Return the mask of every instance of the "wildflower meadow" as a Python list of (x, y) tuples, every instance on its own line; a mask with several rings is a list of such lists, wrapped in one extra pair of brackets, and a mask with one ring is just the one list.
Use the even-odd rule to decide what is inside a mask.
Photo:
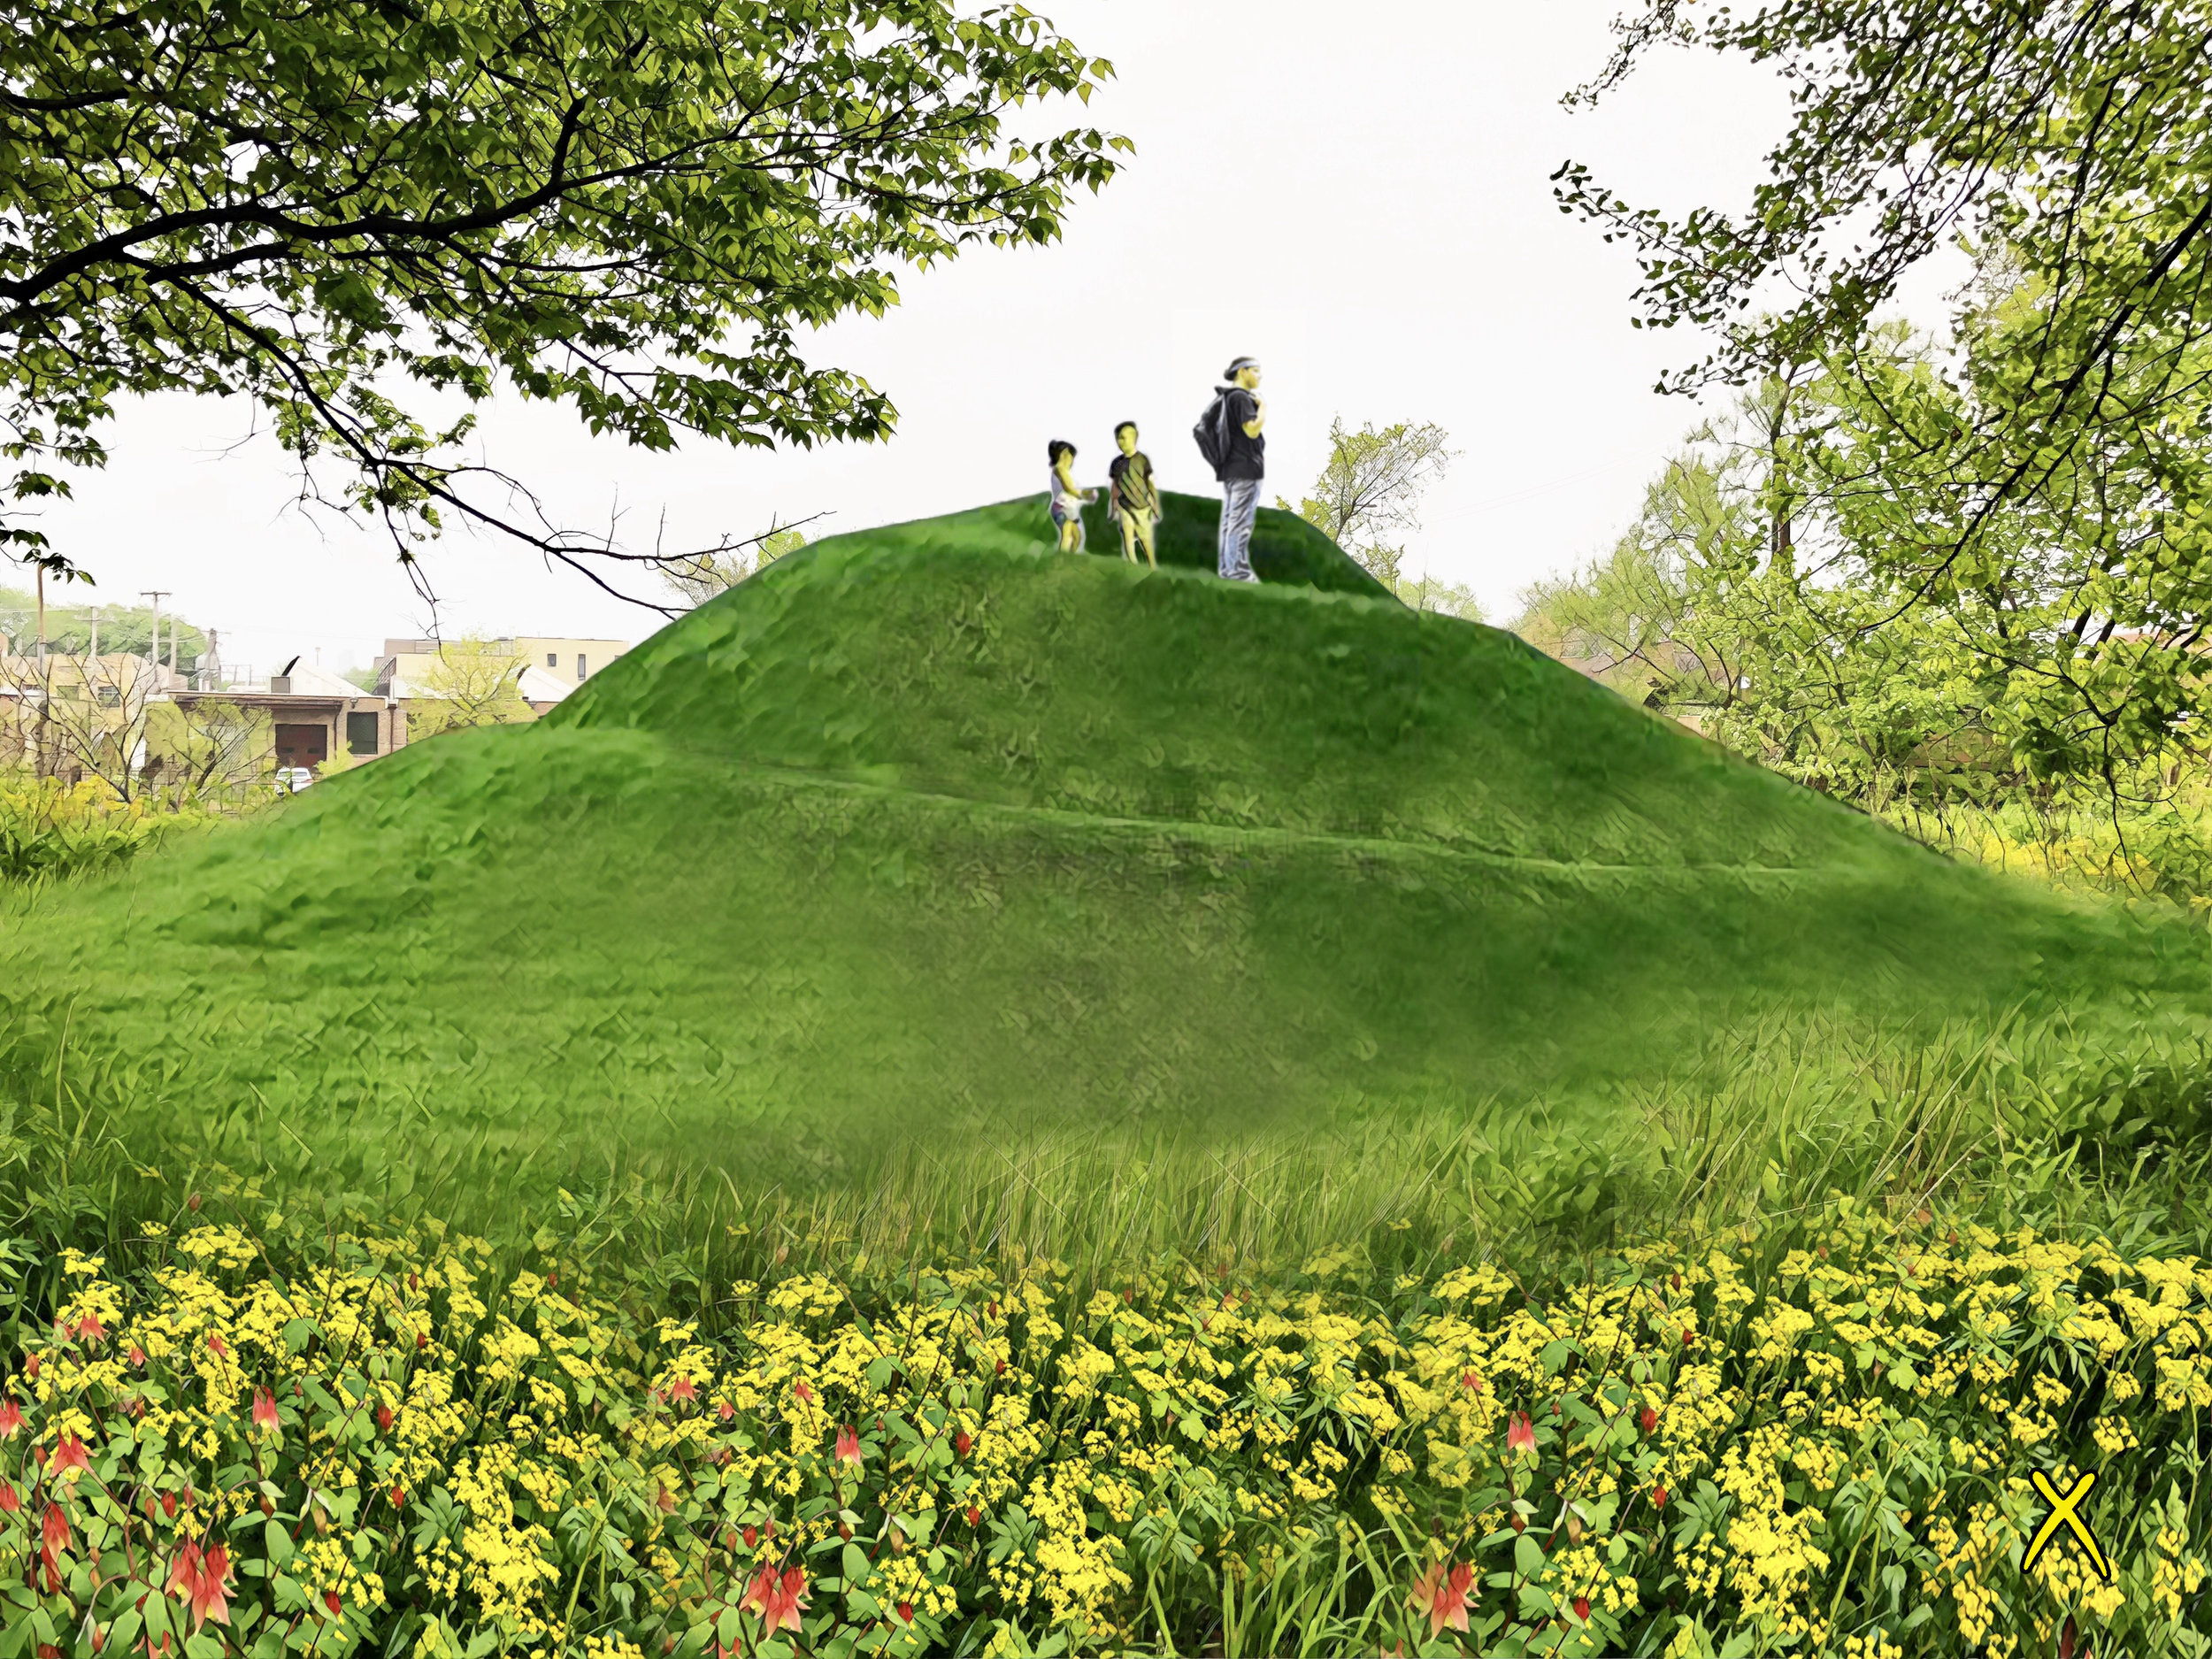
[[(20, 1307), (0, 1410), (0, 1655), (380, 1654), (437, 1658), (1156, 1652), (1719, 1656), (2204, 1653), (2203, 1427), (2212, 1400), (2212, 1269), (2194, 1261), (1836, 1202), (1787, 1238), (1743, 1227), (1588, 1258), (1537, 1282), (1444, 1248), (1420, 1271), (1379, 1275), (1358, 1251), (1326, 1252), (1271, 1279), (1186, 1264), (1114, 1277), (1051, 1262), (822, 1260), (753, 1282), (656, 1284), (551, 1228), (518, 1256), (430, 1222), (400, 1233), (267, 1215), (258, 1226), (182, 1217), (98, 1254), (12, 1252)], [(2046, 1511), (2036, 1475), (2064, 1492), (2095, 1476), (2079, 1513), (2109, 1563), (2108, 1582), (2070, 1533), (2024, 1562)]]

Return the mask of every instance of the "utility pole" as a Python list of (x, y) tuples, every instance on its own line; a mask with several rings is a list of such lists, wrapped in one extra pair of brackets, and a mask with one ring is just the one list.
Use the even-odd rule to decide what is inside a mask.
[(42, 779), (50, 776), (49, 731), (50, 720), (50, 678), (47, 665), (47, 630), (44, 595), (45, 567), (42, 564), (37, 566), (37, 657), (42, 690), (37, 742), (37, 757), (35, 767), (35, 774)]
[(98, 656), (98, 629), (102, 618), (102, 607), (88, 608), (87, 614), (90, 634), (88, 657), (96, 664)]
[(173, 590), (142, 590), (142, 596), (149, 597), (152, 603), (152, 629), (150, 641), (149, 663), (157, 669), (159, 665), (160, 619), (160, 601)]

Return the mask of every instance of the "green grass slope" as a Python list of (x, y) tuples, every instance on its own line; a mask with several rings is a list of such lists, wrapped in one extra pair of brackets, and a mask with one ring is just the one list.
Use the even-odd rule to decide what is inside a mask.
[(14, 899), (0, 917), (0, 1079), (21, 1095), (114, 1102), (138, 1156), (290, 1169), (320, 1182), (386, 1189), (416, 1170), (562, 1175), (619, 1156), (720, 1168), (739, 1184), (796, 1179), (912, 1140), (985, 1141), (1031, 1125), (1115, 1123), (1208, 1131), (1540, 1094), (1595, 1112), (1608, 1083), (1651, 1073), (1716, 1023), (1816, 1006), (1892, 1025), (2035, 1003), (2115, 1023), (2198, 1007), (2202, 933), (2053, 899), (1957, 866), (1635, 709), (1495, 630), (1404, 609), (1295, 518), (1263, 514), (1254, 588), (1178, 567), (1211, 555), (1209, 503), (1173, 500), (1167, 568), (1050, 552), (1034, 502), (831, 539), (780, 562), (612, 664), (542, 724), (440, 738), (329, 781), (275, 813), (165, 851), (111, 881)]

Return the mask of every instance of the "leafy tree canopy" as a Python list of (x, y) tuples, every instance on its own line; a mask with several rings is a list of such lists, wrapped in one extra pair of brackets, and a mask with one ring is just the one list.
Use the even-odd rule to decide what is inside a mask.
[[(2095, 398), (2094, 373), (2175, 326), (2199, 334), (2212, 319), (2204, 278), (2212, 226), (2212, 6), (2204, 0), (1777, 0), (1744, 13), (1709, 0), (1649, 0), (1617, 25), (1619, 48), (1601, 76), (1569, 102), (1594, 103), (1659, 42), (1698, 44), (1773, 67), (1791, 87), (1795, 115), (1745, 214), (1701, 206), (1679, 219), (1614, 197), (1578, 162), (1557, 173), (1563, 210), (1581, 212), (1630, 240), (1642, 254), (1644, 325), (1709, 325), (1724, 330), (1723, 349), (1671, 381), (1685, 390), (1716, 374), (1738, 381), (1856, 342), (1909, 267), (1955, 238), (1996, 250), (2044, 285), (2047, 319), (2037, 389), (2051, 414)], [(1790, 310), (1765, 311), (1779, 277), (1803, 296)]]
[[(1719, 380), (1803, 390), (1778, 427), (1764, 507), (1778, 526), (1817, 519), (1865, 575), (1854, 633), (1886, 628), (1914, 609), (1934, 612), (1989, 696), (2016, 757), (2039, 772), (2117, 773), (2193, 737), (2207, 715), (2201, 664), (2212, 594), (2212, 0), (2008, 0), (1964, 7), (1944, 0), (1777, 0), (1745, 14), (1701, 0), (1647, 0), (1588, 99), (1617, 83), (1655, 43), (1676, 40), (1740, 53), (1779, 71), (1793, 89), (1795, 117), (1746, 214), (1700, 206), (1679, 219), (1611, 196), (1578, 165), (1561, 170), (1561, 202), (1631, 241), (1642, 255), (1641, 323), (1716, 329), (1713, 353), (1662, 384), (1683, 391)], [(1975, 258), (1940, 353), (1876, 320), (1908, 268), (1954, 242)], [(1760, 309), (1785, 289), (1801, 297), (1778, 312)]]
[(470, 422), (427, 414), (426, 394), (480, 401), (501, 383), (572, 407), (590, 428), (660, 449), (687, 431), (740, 445), (879, 438), (895, 419), (888, 399), (854, 374), (803, 359), (798, 331), (896, 303), (895, 268), (947, 258), (976, 241), (1044, 242), (1057, 236), (1074, 188), (1103, 184), (1125, 141), (1084, 127), (1026, 140), (1005, 126), (1010, 106), (1055, 94), (1087, 95), (1110, 70), (1017, 4), (964, 13), (950, 0), (149, 0), (124, 13), (88, 0), (0, 0), (9, 50), (0, 73), (0, 444), (17, 463), (0, 544), (65, 575), (74, 566), (23, 514), (23, 502), (66, 491), (65, 471), (105, 460), (98, 433), (119, 396), (180, 390), (250, 397), (305, 467), (311, 495), (383, 517), (403, 552), (454, 515), (516, 534), (570, 564), (616, 551), (611, 537), (565, 531), (458, 448)]

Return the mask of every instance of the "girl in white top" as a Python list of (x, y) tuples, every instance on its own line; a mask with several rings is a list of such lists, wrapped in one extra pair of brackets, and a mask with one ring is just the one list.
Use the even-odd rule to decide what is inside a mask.
[(1048, 447), (1050, 464), (1048, 507), (1060, 552), (1083, 552), (1086, 536), (1079, 508), (1094, 500), (1094, 493), (1080, 491), (1072, 479), (1072, 462), (1077, 451), (1072, 444), (1064, 440), (1052, 440)]

